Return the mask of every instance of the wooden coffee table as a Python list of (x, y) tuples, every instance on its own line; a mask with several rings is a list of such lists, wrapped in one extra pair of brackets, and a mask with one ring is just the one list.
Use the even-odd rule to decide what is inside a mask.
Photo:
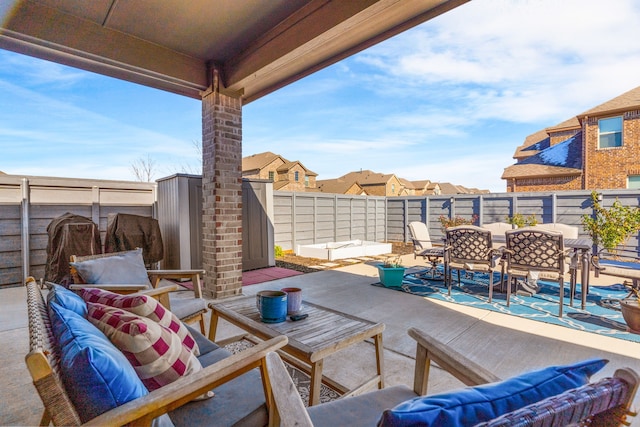
[[(288, 337), (288, 345), (283, 348), (285, 352), (308, 366), (299, 366), (310, 374), (311, 383), (310, 387), (309, 406), (319, 403), (321, 382), (323, 382), (347, 395), (353, 395), (377, 385), (380, 389), (384, 387), (382, 333), (385, 327), (384, 323), (376, 323), (304, 301), (302, 312), (310, 314), (306, 319), (298, 321), (287, 320), (281, 323), (269, 324), (261, 322), (256, 306), (255, 295), (230, 301), (208, 304), (212, 311), (209, 338), (215, 342), (218, 319), (222, 318), (255, 336), (266, 340), (283, 334)], [(377, 374), (367, 380), (356, 389), (348, 390), (322, 375), (324, 358), (354, 344), (372, 337), (375, 345)]]

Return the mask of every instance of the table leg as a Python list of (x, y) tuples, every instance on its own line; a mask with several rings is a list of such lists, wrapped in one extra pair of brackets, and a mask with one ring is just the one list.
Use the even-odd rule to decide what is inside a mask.
[(212, 309), (211, 312), (211, 316), (209, 328), (208, 339), (213, 342), (215, 342), (216, 332), (217, 331), (218, 317), (217, 313)]
[(590, 278), (589, 271), (590, 267), (589, 258), (589, 249), (583, 250), (581, 255), (582, 259), (582, 274), (581, 281), (582, 279), (581, 288), (582, 293), (581, 298), (581, 306), (582, 310), (585, 310), (586, 304), (586, 297), (588, 293), (589, 283), (589, 276)]
[(323, 365), (323, 361), (322, 359), (318, 361), (311, 364), (310, 383), (309, 402), (309, 406), (317, 405), (320, 401), (320, 397), (322, 377)]
[(384, 351), (382, 339), (382, 333), (375, 335), (374, 339), (375, 343), (376, 359), (377, 373), (379, 377), (378, 388), (380, 389), (384, 389), (384, 356), (383, 351)]

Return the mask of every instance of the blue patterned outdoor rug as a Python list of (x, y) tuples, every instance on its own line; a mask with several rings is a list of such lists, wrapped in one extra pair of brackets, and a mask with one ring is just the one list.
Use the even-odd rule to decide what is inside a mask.
[[(488, 273), (475, 273), (472, 280), (461, 273), (461, 286), (457, 284), (456, 275), (454, 271), (451, 296), (447, 295), (447, 289), (442, 280), (429, 280), (430, 276), (424, 277), (424, 271), (415, 271), (405, 275), (402, 286), (387, 288), (420, 296), (462, 305), (493, 311), (579, 330), (636, 342), (640, 342), (640, 335), (628, 331), (616, 300), (624, 298), (628, 293), (623, 285), (616, 285), (601, 287), (591, 286), (586, 301), (586, 311), (581, 309), (580, 284), (573, 302), (573, 307), (569, 307), (569, 284), (565, 284), (564, 297), (563, 318), (558, 318), (558, 306), (559, 288), (557, 283), (538, 281), (539, 290), (534, 296), (511, 295), (510, 306), (506, 307), (506, 295), (497, 291), (498, 286), (494, 287), (492, 304), (488, 302)], [(499, 282), (499, 273), (495, 273), (494, 284)], [(371, 285), (383, 287), (380, 282)]]

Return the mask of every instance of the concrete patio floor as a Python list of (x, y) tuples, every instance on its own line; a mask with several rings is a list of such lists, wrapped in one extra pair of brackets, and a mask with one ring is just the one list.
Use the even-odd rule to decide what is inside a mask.
[[(628, 366), (640, 372), (640, 344), (507, 315), (424, 298), (369, 285), (377, 280), (377, 270), (374, 265), (357, 264), (337, 269), (285, 278), (243, 287), (244, 295), (253, 295), (260, 290), (299, 287), (303, 289), (304, 300), (386, 324), (383, 336), (385, 351), (385, 385), (403, 384), (412, 385), (414, 362), (415, 344), (406, 332), (409, 327), (416, 327), (427, 332), (503, 378), (525, 371), (553, 364), (562, 364), (595, 357), (605, 357), (611, 361), (595, 378), (612, 375), (618, 367)], [(28, 335), (26, 315), (25, 294), (23, 287), (0, 290), (0, 360), (2, 364), (0, 425), (38, 425), (42, 411), (42, 406), (24, 364), (24, 357), (28, 350)], [(355, 387), (375, 369), (373, 344), (365, 342), (331, 356), (325, 362), (325, 374), (349, 387)], [(447, 391), (462, 385), (438, 368), (432, 368), (429, 383), (429, 394)], [(239, 330), (222, 320), (217, 337), (222, 338), (236, 334)], [(420, 259), (414, 260), (412, 255), (405, 255), (403, 261), (404, 266), (425, 265)], [(615, 283), (609, 278), (601, 277), (592, 281), (593, 285)], [(640, 395), (634, 401), (635, 410), (640, 409)], [(634, 419), (632, 425), (640, 426), (640, 419)]]

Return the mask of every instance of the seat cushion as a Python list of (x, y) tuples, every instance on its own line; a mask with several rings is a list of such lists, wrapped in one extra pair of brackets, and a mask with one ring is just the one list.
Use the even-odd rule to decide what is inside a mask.
[(97, 303), (88, 303), (88, 320), (104, 333), (126, 357), (148, 390), (155, 390), (180, 378), (202, 369), (201, 364), (188, 347), (184, 346), (176, 333), (154, 321), (144, 317), (116, 308)]
[(185, 345), (197, 356), (199, 355), (199, 349), (193, 337), (185, 325), (179, 320), (179, 316), (168, 310), (154, 298), (146, 295), (123, 295), (108, 291), (96, 288), (85, 288), (80, 291), (81, 297), (89, 303), (98, 303), (125, 310), (134, 314), (148, 318), (168, 328), (177, 334)]
[(53, 302), (66, 309), (70, 310), (83, 317), (86, 317), (87, 310), (85, 301), (76, 293), (64, 287), (57, 284), (52, 284), (47, 295), (47, 302), (49, 303)]
[(119, 253), (103, 257), (77, 262), (71, 262), (70, 265), (74, 267), (86, 284), (119, 284), (144, 285), (151, 286), (143, 259), (142, 254), (142, 249), (138, 249)]
[(418, 397), (402, 403), (382, 414), (379, 425), (396, 427), (420, 425), (425, 426), (441, 425), (448, 426), (473, 424), (493, 419), (499, 416), (587, 383), (591, 375), (601, 369), (609, 361), (602, 359), (592, 359), (571, 365), (561, 366), (554, 366), (520, 375), (500, 382), (463, 389), (438, 395)]
[(106, 336), (86, 319), (75, 313), (62, 307), (53, 301), (49, 305), (49, 312), (53, 332), (58, 341), (61, 354), (59, 366), (62, 380), (82, 422), (85, 422), (111, 409), (149, 393), (123, 354), (108, 340)]
[[(213, 390), (215, 394), (214, 398), (202, 401), (191, 402), (170, 412), (170, 417), (175, 426), (208, 426), (212, 425), (229, 426), (263, 426), (268, 424), (268, 418), (261, 376), (259, 370), (254, 369), (224, 384)], [(204, 368), (231, 355), (226, 349), (220, 347), (204, 353), (198, 358)]]
[(169, 298), (171, 310), (176, 316), (177, 318), (182, 319), (199, 312), (205, 312), (207, 309), (207, 301), (201, 298), (194, 298), (194, 294), (193, 291), (178, 291), (169, 293)]
[(377, 390), (352, 397), (344, 398), (314, 406), (308, 408), (308, 413), (312, 421), (315, 426), (343, 426), (356, 427), (375, 426), (380, 417), (380, 415), (384, 410), (389, 409), (402, 402), (412, 398), (416, 397), (415, 392), (405, 385), (388, 387), (381, 390)]

